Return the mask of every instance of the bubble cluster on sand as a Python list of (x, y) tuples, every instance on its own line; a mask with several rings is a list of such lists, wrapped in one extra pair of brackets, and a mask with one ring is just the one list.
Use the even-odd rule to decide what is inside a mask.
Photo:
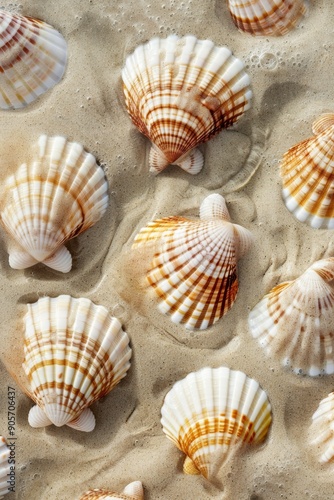
[(261, 69), (265, 71), (275, 71), (281, 68), (290, 68), (307, 67), (307, 62), (306, 57), (303, 57), (301, 53), (297, 52), (298, 53), (291, 52), (287, 47), (287, 50), (278, 50), (271, 46), (261, 47), (253, 48), (244, 59), (245, 63), (246, 69)]

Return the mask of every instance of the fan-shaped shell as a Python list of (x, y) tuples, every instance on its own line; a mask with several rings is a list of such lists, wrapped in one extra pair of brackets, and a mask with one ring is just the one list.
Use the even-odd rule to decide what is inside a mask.
[(67, 45), (63, 37), (54, 28), (40, 20), (25, 17), (0, 10), (0, 109), (17, 109), (25, 106), (32, 102), (60, 81), (64, 73), (67, 60)]
[(251, 93), (249, 76), (244, 72), (244, 65), (239, 59), (235, 58), (227, 47), (217, 47), (210, 40), (199, 40), (193, 36), (178, 37), (173, 35), (164, 39), (154, 38), (144, 45), (139, 46), (127, 59), (122, 74), (126, 105), (131, 119), (141, 132), (150, 139), (153, 144), (150, 154), (150, 170), (158, 173), (170, 164), (177, 164), (189, 173), (196, 174), (201, 170), (203, 163), (202, 154), (194, 148), (199, 144), (207, 141), (222, 129), (233, 125), (237, 120), (250, 106)]
[(6, 441), (3, 436), (0, 436), (0, 498), (4, 498), (2, 497), (9, 492), (8, 485), (8, 474), (10, 474), (10, 466), (8, 462), (9, 454), (10, 456), (10, 451), (7, 445)]
[(162, 415), (161, 423), (166, 436), (173, 441), (176, 446), (187, 455), (184, 471), (192, 473), (198, 472), (209, 479), (215, 476), (222, 465), (244, 443), (259, 443), (266, 437), (271, 421), (271, 407), (266, 394), (260, 387), (258, 383), (242, 372), (231, 370), (225, 366), (218, 368), (204, 368), (188, 375), (182, 380), (177, 382), (167, 394), (161, 411)]
[(113, 491), (102, 489), (96, 489), (88, 491), (80, 497), (80, 500), (115, 500), (119, 499), (128, 500), (144, 500), (144, 493), (142, 483), (139, 481), (134, 481), (126, 486), (120, 494)]
[(334, 257), (318, 261), (311, 266), (296, 280), (282, 283), (274, 288), (254, 307), (249, 316), (249, 325), (252, 334), (266, 350), (270, 354), (278, 356), (284, 365), (291, 366), (296, 373), (306, 373), (312, 377), (322, 373), (329, 374), (334, 374), (334, 290), (329, 282), (334, 279)]
[(76, 299), (66, 295), (55, 298), (43, 297), (33, 304), (28, 304), (28, 311), (25, 317), (24, 363), (23, 367), (30, 383), (30, 396), (37, 405), (30, 410), (29, 422), (34, 428), (52, 424), (57, 426), (68, 425), (79, 430), (90, 431), (95, 427), (95, 419), (88, 406), (111, 391), (126, 374), (130, 366), (131, 351), (127, 334), (122, 330), (120, 322), (109, 314), (108, 310), (102, 306), (93, 304), (89, 299)]
[(320, 463), (334, 462), (334, 392), (332, 392), (324, 399), (320, 403), (316, 411), (312, 417), (312, 423), (309, 432), (311, 446), (317, 448), (318, 459)]
[(11, 244), (9, 251), (9, 265), (15, 269), (23, 269), (40, 262), (62, 272), (69, 272), (72, 266), (72, 258), (64, 243), (94, 225), (106, 211), (108, 204), (108, 184), (102, 168), (98, 166), (93, 155), (86, 152), (81, 144), (68, 142), (64, 137), (48, 137), (43, 135), (38, 140), (39, 152), (38, 157), (30, 164), (23, 164), (14, 175), (7, 180), (1, 205), (0, 218), (3, 226), (11, 236), (15, 245)]
[(328, 113), (319, 117), (313, 124), (313, 130), (315, 136), (301, 142), (289, 149), (285, 154), (282, 161), (280, 170), (283, 186), (283, 198), (288, 209), (299, 221), (307, 223), (315, 228), (321, 228), (334, 229), (334, 114)]
[(302, 17), (306, 14), (308, 9), (304, 0), (228, 0), (229, 9), (234, 23), (239, 30), (254, 35), (271, 36), (278, 36), (283, 35), (295, 27)]
[(158, 242), (158, 251), (154, 257), (147, 275), (148, 282), (160, 300), (159, 309), (164, 313), (170, 313), (173, 323), (184, 323), (188, 329), (204, 329), (213, 324), (228, 311), (235, 301), (238, 289), (237, 268), (237, 260), (248, 250), (252, 240), (252, 234), (243, 227), (231, 223), (224, 198), (218, 194), (213, 194), (206, 197), (200, 208), (200, 220), (192, 220), (182, 217), (169, 217), (151, 222), (139, 232), (134, 241), (133, 248)]

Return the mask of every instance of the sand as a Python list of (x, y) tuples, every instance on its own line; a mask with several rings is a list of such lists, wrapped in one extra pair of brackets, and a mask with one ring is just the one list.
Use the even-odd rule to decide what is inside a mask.
[[(107, 307), (122, 323), (131, 340), (133, 356), (129, 374), (108, 396), (93, 405), (97, 423), (94, 431), (87, 434), (67, 428), (31, 429), (26, 418), (32, 403), (1, 364), (0, 432), (7, 438), (7, 387), (14, 387), (16, 394), (16, 492), (6, 497), (27, 500), (72, 500), (91, 487), (108, 487), (120, 492), (132, 480), (142, 480), (147, 500), (222, 499), (226, 500), (333, 499), (333, 466), (320, 466), (307, 442), (307, 431), (318, 404), (333, 388), (333, 376), (318, 378), (302, 377), (282, 368), (278, 359), (268, 357), (250, 335), (247, 320), (249, 311), (276, 283), (295, 278), (317, 259), (333, 255), (332, 231), (312, 229), (294, 219), (283, 205), (278, 165), (283, 153), (296, 142), (311, 136), (311, 122), (323, 112), (332, 111), (334, 59), (333, 36), (334, 15), (331, 2), (320, 0), (311, 4), (309, 14), (295, 30), (280, 38), (253, 38), (237, 31), (230, 18), (224, 0), (147, 1), (57, 0), (26, 0), (19, 7), (4, 0), (0, 7), (19, 10), (23, 14), (43, 19), (58, 29), (68, 42), (69, 58), (66, 72), (60, 84), (23, 111), (0, 112), (0, 183), (30, 157), (32, 145), (42, 133), (65, 136), (84, 145), (104, 166), (110, 186), (111, 203), (106, 214), (97, 225), (67, 245), (74, 256), (73, 270), (64, 276), (41, 265), (22, 271), (9, 268), (5, 237), (0, 245), (1, 335), (1, 357), (18, 361), (22, 341), (24, 305), (46, 295), (71, 294), (76, 297), (86, 297)], [(138, 45), (157, 35), (164, 37), (172, 33), (193, 34), (202, 39), (210, 38), (218, 45), (226, 45), (244, 61), (251, 79), (254, 96), (252, 108), (232, 130), (224, 131), (201, 148), (206, 158), (203, 171), (193, 178), (174, 165), (155, 177), (148, 173), (149, 142), (132, 125), (124, 107), (120, 77), (125, 58)], [(131, 244), (137, 231), (153, 218), (179, 214), (197, 216), (199, 205), (206, 195), (214, 191), (224, 195), (233, 221), (246, 227), (254, 234), (255, 244), (239, 264), (240, 289), (235, 305), (217, 324), (203, 332), (189, 332), (158, 312), (156, 301), (141, 287), (146, 259), (131, 253)], [(221, 470), (214, 485), (200, 476), (187, 476), (182, 473), (183, 454), (161, 433), (160, 410), (165, 395), (174, 382), (205, 366), (217, 367), (222, 365), (241, 370), (257, 380), (268, 394), (273, 410), (273, 423), (267, 439), (259, 448), (245, 450)]]

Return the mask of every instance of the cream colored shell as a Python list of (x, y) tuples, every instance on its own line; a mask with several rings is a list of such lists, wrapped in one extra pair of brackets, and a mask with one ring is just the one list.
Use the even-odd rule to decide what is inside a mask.
[(328, 113), (319, 117), (313, 124), (312, 128), (315, 136), (298, 143), (286, 152), (281, 163), (280, 174), (282, 179), (283, 189), (282, 193), (284, 201), (289, 211), (301, 222), (305, 222), (315, 228), (334, 229), (334, 114)]
[(291, 367), (295, 373), (305, 373), (311, 376), (334, 373), (334, 291), (331, 282), (334, 277), (334, 257), (318, 261), (311, 266), (296, 280), (282, 283), (274, 288), (254, 307), (249, 316), (249, 324), (251, 333), (265, 349), (267, 354), (278, 357), (283, 365)]
[(55, 298), (45, 297), (32, 304), (27, 304), (28, 310), (25, 316), (24, 359), (23, 367), (30, 384), (29, 395), (36, 404), (29, 412), (29, 422), (34, 428), (53, 424), (57, 426), (67, 425), (78, 430), (91, 431), (95, 425), (95, 418), (88, 406), (111, 391), (126, 374), (130, 366), (131, 351), (127, 334), (122, 330), (120, 322), (109, 314), (105, 307), (93, 304), (89, 299), (82, 298), (76, 299), (66, 295)]
[(212, 194), (205, 198), (200, 208), (200, 219), (193, 220), (178, 216), (165, 218), (151, 222), (139, 232), (134, 241), (133, 248), (158, 242), (158, 250), (154, 257), (147, 275), (147, 280), (158, 298), (160, 312), (171, 314), (171, 320), (176, 323), (183, 323), (187, 329), (204, 329), (215, 323), (233, 306), (238, 290), (237, 261), (249, 248), (252, 242), (252, 235), (248, 230), (236, 224), (231, 223), (224, 198), (218, 194)]
[(134, 481), (126, 486), (120, 494), (109, 490), (103, 489), (96, 489), (88, 491), (81, 496), (79, 500), (116, 500), (120, 499), (127, 500), (144, 500), (144, 493), (142, 483), (139, 481)]
[(2, 436), (0, 436), (0, 498), (9, 493), (8, 484), (8, 479), (9, 481), (8, 475), (10, 472), (10, 463), (9, 465), (8, 460), (10, 453), (10, 451), (7, 445), (5, 438)]
[(307, 12), (307, 6), (305, 0), (228, 0), (228, 5), (233, 21), (239, 30), (253, 35), (268, 36), (277, 36), (284, 35), (294, 27)]
[(30, 104), (60, 81), (64, 73), (67, 60), (67, 45), (63, 37), (51, 26), (40, 20), (14, 14), (0, 9), (0, 109), (18, 109)]
[(64, 273), (70, 271), (72, 264), (72, 258), (64, 243), (94, 225), (104, 214), (108, 205), (108, 184), (102, 168), (98, 166), (93, 155), (87, 153), (80, 144), (67, 141), (65, 137), (48, 137), (44, 135), (38, 139), (38, 153), (31, 163), (22, 165), (14, 175), (7, 179), (0, 205), (0, 221), (11, 237), (9, 244), (9, 265), (15, 269), (24, 269), (39, 262)]
[(324, 464), (325, 463), (334, 462), (334, 392), (333, 392), (320, 402), (318, 408), (312, 417), (312, 423), (309, 430), (310, 444), (313, 449), (315, 449), (319, 462)]
[(271, 407), (266, 394), (260, 387), (258, 383), (242, 372), (231, 370), (225, 366), (218, 368), (204, 368), (188, 375), (183, 379), (177, 382), (167, 394), (161, 411), (162, 417), (161, 421), (164, 433), (187, 456), (184, 466), (184, 472), (193, 474), (200, 473), (208, 479), (214, 478), (227, 459), (233, 455), (243, 444), (250, 443), (256, 444), (262, 442), (268, 431), (271, 421)]
[(143, 134), (149, 138), (153, 144), (150, 154), (150, 170), (158, 174), (170, 164), (175, 164), (192, 174), (196, 174), (201, 170), (204, 160), (201, 152), (195, 148), (201, 143), (207, 141), (221, 130), (234, 124), (250, 106), (251, 93), (249, 76), (245, 73), (243, 63), (232, 55), (231, 51), (226, 47), (217, 47), (210, 40), (199, 40), (194, 36), (179, 37), (174, 34), (164, 39), (154, 38), (144, 45), (140, 45), (126, 60), (122, 73), (125, 100), (128, 112), (133, 122)]

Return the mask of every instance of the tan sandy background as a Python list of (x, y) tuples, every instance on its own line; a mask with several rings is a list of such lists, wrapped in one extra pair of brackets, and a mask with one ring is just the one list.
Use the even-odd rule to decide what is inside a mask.
[[(15, 5), (3, 0), (0, 7), (17, 9), (23, 14), (43, 19), (59, 30), (68, 42), (69, 58), (66, 72), (60, 84), (23, 111), (0, 111), (0, 182), (31, 156), (30, 148), (40, 134), (63, 135), (84, 145), (103, 164), (110, 185), (111, 201), (107, 213), (97, 225), (67, 245), (74, 256), (73, 270), (64, 276), (40, 265), (22, 272), (10, 269), (4, 241), (0, 244), (1, 357), (18, 359), (22, 341), (22, 318), (26, 304), (46, 295), (56, 296), (63, 293), (86, 297), (105, 306), (120, 319), (131, 340), (133, 351), (132, 365), (126, 378), (107, 397), (92, 406), (97, 422), (95, 430), (88, 434), (65, 428), (31, 429), (26, 418), (32, 404), (1, 365), (0, 433), (7, 437), (7, 385), (15, 386), (17, 408), (16, 493), (6, 497), (27, 500), (74, 500), (89, 487), (109, 487), (119, 491), (132, 480), (142, 480), (147, 500), (204, 500), (208, 499), (241, 500), (311, 499), (324, 500), (333, 498), (333, 466), (319, 466), (306, 440), (308, 426), (319, 401), (333, 389), (333, 376), (319, 378), (299, 377), (281, 368), (278, 360), (268, 359), (249, 333), (246, 317), (259, 299), (277, 283), (296, 277), (318, 258), (334, 255), (333, 232), (308, 228), (294, 219), (282, 203), (278, 163), (283, 153), (298, 141), (311, 136), (311, 122), (323, 112), (333, 111), (334, 37), (334, 15), (331, 0), (319, 0), (311, 4), (309, 15), (296, 30), (281, 38), (253, 38), (238, 32), (232, 23), (224, 0), (145, 1), (61, 0), (29, 0)], [(172, 33), (189, 34), (227, 46), (244, 61), (251, 79), (254, 96), (252, 108), (233, 130), (225, 131), (204, 146), (205, 166), (199, 175), (192, 177), (177, 167), (170, 167), (155, 178), (148, 173), (149, 142), (134, 129), (124, 107), (120, 77), (125, 58), (140, 44), (155, 36), (164, 37)], [(225, 194), (232, 220), (248, 228), (255, 235), (255, 244), (239, 265), (240, 288), (237, 302), (226, 316), (208, 331), (191, 333), (158, 313), (155, 301), (143, 291), (141, 283), (146, 257), (129, 252), (137, 231), (151, 219), (171, 215), (196, 215), (203, 197), (212, 192)], [(259, 381), (269, 396), (273, 411), (273, 424), (267, 440), (260, 448), (245, 450), (221, 472), (216, 486), (199, 476), (187, 476), (182, 473), (183, 456), (161, 431), (160, 410), (165, 395), (175, 381), (204, 366), (222, 366), (242, 370)], [(251, 179), (244, 173), (259, 166)]]

